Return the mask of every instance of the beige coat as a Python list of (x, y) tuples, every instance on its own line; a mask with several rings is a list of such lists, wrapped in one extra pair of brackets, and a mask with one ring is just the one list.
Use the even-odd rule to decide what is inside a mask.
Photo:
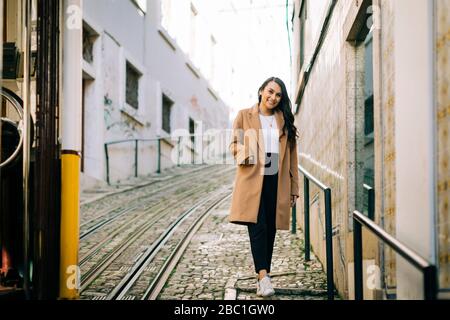
[[(231, 223), (256, 223), (258, 214), (264, 175), (265, 149), (257, 103), (253, 107), (240, 110), (233, 124), (233, 131), (229, 148), (238, 165), (235, 180), (232, 197), (232, 203), (228, 219)], [(275, 115), (279, 131), (280, 142), (279, 146), (278, 181), (276, 215), (276, 228), (280, 230), (289, 230), (289, 225), (291, 213), (290, 201), (291, 195), (299, 195), (299, 181), (298, 166), (297, 145), (290, 150), (287, 138), (287, 132), (283, 132), (284, 121), (283, 112), (276, 110)]]

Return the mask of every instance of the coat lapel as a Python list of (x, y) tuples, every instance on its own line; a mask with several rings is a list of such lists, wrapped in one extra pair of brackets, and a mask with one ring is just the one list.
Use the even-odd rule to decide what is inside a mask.
[(263, 145), (264, 147), (263, 141), (259, 141), (263, 138), (261, 137), (260, 136), (261, 128), (262, 128), (259, 116), (258, 105), (256, 103), (248, 114), (250, 122), (251, 129), (254, 129), (256, 132), (258, 151), (258, 157), (261, 162), (262, 157), (264, 157), (264, 150)]

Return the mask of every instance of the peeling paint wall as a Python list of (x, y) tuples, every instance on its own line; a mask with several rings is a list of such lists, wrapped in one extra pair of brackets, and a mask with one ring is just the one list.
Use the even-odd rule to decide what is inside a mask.
[[(84, 122), (85, 120), (84, 169), (84, 186), (88, 187), (106, 180), (106, 167), (104, 143), (127, 139), (155, 139), (157, 135), (166, 136), (170, 134), (162, 130), (162, 94), (166, 95), (174, 102), (171, 112), (170, 126), (172, 133), (178, 129), (189, 131), (189, 117), (197, 122), (204, 131), (210, 128), (225, 129), (228, 125), (229, 108), (211, 86), (209, 82), (183, 52), (174, 40), (170, 38), (165, 39), (161, 34), (167, 35), (160, 25), (161, 11), (160, 1), (148, 1), (146, 14), (142, 13), (132, 1), (84, 0), (84, 24), (96, 35), (93, 50), (94, 59), (92, 63), (84, 62), (85, 91)], [(125, 142), (109, 146), (109, 174), (112, 182), (123, 180), (135, 175), (135, 142)], [(138, 174), (143, 175), (153, 172), (157, 169), (157, 141), (138, 143)], [(140, 75), (138, 98), (140, 108), (136, 109), (126, 104), (126, 68), (128, 62)], [(171, 155), (174, 145), (162, 141), (161, 169), (175, 165)]]

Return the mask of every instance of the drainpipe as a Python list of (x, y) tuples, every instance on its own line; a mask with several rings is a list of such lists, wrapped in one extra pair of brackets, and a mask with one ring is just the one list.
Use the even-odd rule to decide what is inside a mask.
[(62, 81), (63, 90), (61, 119), (62, 137), (61, 173), (62, 177), (61, 186), (61, 212), (60, 287), (59, 295), (60, 299), (75, 299), (79, 298), (80, 273), (78, 262), (79, 228), (79, 183), (80, 165), (81, 135), (82, 77), (82, 0), (64, 0), (63, 25), (63, 66)]

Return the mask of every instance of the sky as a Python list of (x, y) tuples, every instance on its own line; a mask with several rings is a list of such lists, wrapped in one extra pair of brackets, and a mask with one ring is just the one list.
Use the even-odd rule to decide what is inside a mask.
[[(257, 101), (257, 90), (267, 77), (276, 76), (284, 81), (290, 95), (291, 80), (290, 54), (288, 32), (286, 25), (286, 0), (217, 0), (213, 2), (216, 6), (213, 11), (216, 16), (214, 20), (218, 36), (230, 57), (233, 68), (233, 93), (230, 103), (231, 110), (230, 119), (234, 118), (238, 110), (250, 107)], [(288, 14), (289, 28), (291, 28), (291, 21), (293, 5), (293, 0), (288, 0)]]

